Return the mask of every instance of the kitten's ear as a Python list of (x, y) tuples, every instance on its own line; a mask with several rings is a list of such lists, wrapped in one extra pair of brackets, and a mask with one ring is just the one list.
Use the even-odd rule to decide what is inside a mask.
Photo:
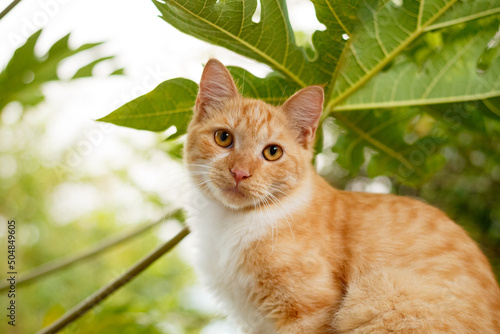
[(210, 59), (205, 66), (203, 72), (200, 82), (198, 95), (196, 102), (196, 109), (197, 113), (202, 114), (204, 113), (207, 106), (220, 105), (224, 100), (234, 98), (240, 95), (230, 73), (222, 63), (215, 59)]
[(282, 109), (286, 114), (291, 123), (292, 128), (297, 131), (299, 142), (307, 149), (309, 149), (314, 141), (315, 134), (323, 108), (324, 94), (323, 87), (319, 86), (310, 86), (300, 90), (292, 96), (283, 104)]

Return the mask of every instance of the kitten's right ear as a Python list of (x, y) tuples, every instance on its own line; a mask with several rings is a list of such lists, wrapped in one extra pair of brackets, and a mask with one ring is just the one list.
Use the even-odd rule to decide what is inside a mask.
[(220, 105), (225, 100), (234, 98), (240, 95), (228, 69), (219, 61), (215, 59), (210, 59), (205, 66), (203, 72), (200, 82), (198, 95), (195, 108), (197, 113), (202, 116), (207, 107)]
[(282, 108), (287, 116), (292, 127), (297, 133), (299, 142), (307, 149), (311, 148), (323, 109), (324, 95), (323, 87), (315, 85), (304, 88), (297, 92), (286, 101), (281, 108)]

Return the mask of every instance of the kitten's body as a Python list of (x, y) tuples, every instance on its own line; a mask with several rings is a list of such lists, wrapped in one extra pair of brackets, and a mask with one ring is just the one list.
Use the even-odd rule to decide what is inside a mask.
[[(281, 109), (269, 106), (260, 101), (244, 99), (235, 94), (233, 86), (224, 92), (224, 87), (232, 84), (218, 62), (210, 61), (202, 79), (195, 117), (190, 125), (185, 157), (194, 180), (206, 198), (206, 206), (191, 209), (190, 226), (199, 243), (198, 268), (203, 279), (225, 305), (228, 313), (252, 333), (485, 333), (500, 333), (500, 291), (485, 257), (464, 231), (437, 209), (415, 200), (389, 195), (376, 195), (335, 190), (315, 173), (310, 163), (310, 132), (306, 126), (297, 130), (295, 121), (307, 123), (304, 113), (307, 108), (315, 109), (315, 91), (307, 91), (305, 102), (303, 97), (292, 98)], [(234, 134), (234, 146), (223, 148), (213, 144), (213, 132), (222, 127)], [(259, 153), (269, 142), (283, 146), (284, 156), (277, 161), (264, 161)], [(245, 169), (247, 177), (236, 180), (236, 170)], [(299, 118), (290, 113), (303, 111)], [(218, 94), (218, 100), (209, 104)]]

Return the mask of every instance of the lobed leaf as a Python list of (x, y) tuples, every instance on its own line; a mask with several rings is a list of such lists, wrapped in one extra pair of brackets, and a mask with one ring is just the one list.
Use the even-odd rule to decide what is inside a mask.
[[(174, 125), (177, 129), (174, 138), (185, 133), (189, 122), (196, 99), (198, 85), (189, 79), (177, 78), (163, 82), (152, 91), (131, 101), (105, 117), (98, 120), (136, 129), (154, 131), (163, 131)], [(276, 73), (271, 73), (267, 78), (258, 78), (240, 67), (228, 67), (243, 96), (260, 99), (274, 105), (280, 104), (297, 90), (298, 86), (293, 82)]]
[(335, 111), (341, 111), (423, 105), (446, 103), (454, 103), (492, 98), (500, 95), (500, 53), (493, 58), (490, 65), (483, 71), (478, 68), (478, 63), (488, 44), (498, 29), (498, 21), (483, 27), (478, 27), (467, 34), (466, 29), (461, 29), (448, 36), (439, 50), (432, 50), (420, 66), (411, 54), (402, 55), (395, 62), (390, 69), (379, 73), (356, 92), (344, 100), (343, 103), (334, 107)]
[[(472, 74), (476, 67), (476, 61), (492, 35), (493, 24), (487, 29), (478, 31), (476, 35), (467, 34), (467, 38), (458, 38), (444, 48), (441, 53), (432, 58), (424, 71), (418, 71), (417, 67), (404, 59), (395, 59), (416, 40), (425, 34), (428, 29), (435, 28), (434, 24), (447, 22), (446, 26), (463, 22), (498, 11), (500, 7), (499, 1), (483, 0), (468, 1), (448, 0), (405, 1), (400, 2), (392, 1), (383, 2), (375, 0), (365, 0), (359, 12), (360, 24), (350, 41), (349, 48), (343, 55), (342, 64), (327, 110), (352, 110), (409, 105), (420, 105), (433, 103), (471, 100), (498, 95), (496, 77), (498, 73), (497, 69), (491, 69), (491, 74), (484, 78)], [(481, 89), (468, 88), (462, 80), (466, 78), (481, 85)], [(380, 73), (395, 60), (396, 64), (386, 73)], [(471, 16), (471, 7), (475, 14)], [(402, 88), (397, 87), (405, 82)], [(392, 84), (397, 80), (397, 85)], [(366, 85), (370, 87), (361, 88)]]
[(190, 80), (182, 78), (175, 78), (164, 82), (157, 86), (154, 90), (127, 103), (103, 118), (98, 120), (101, 121), (142, 130), (157, 131), (167, 130), (170, 126), (175, 125), (177, 129), (175, 136), (181, 135), (185, 133), (190, 119), (195, 102), (198, 88), (197, 84)]
[[(77, 72), (73, 75), (72, 79), (82, 78), (87, 77), (91, 77), (94, 69), (96, 65), (104, 61), (115, 58), (113, 57), (115, 56), (106, 56), (108, 57), (104, 57), (97, 59), (86, 65), (77, 70)], [(122, 74), (124, 73), (120, 72), (114, 71), (111, 75)]]
[(286, 0), (261, 0), (261, 16), (259, 22), (255, 22), (251, 19), (257, 9), (257, 0), (240, 1), (236, 0), (221, 1), (213, 0), (198, 0), (194, 1), (180, 0), (168, 0), (162, 1), (154, 0), (155, 4), (162, 14), (163, 19), (181, 31), (197, 38), (226, 48), (237, 53), (264, 63), (270, 66), (289, 80), (302, 87), (314, 84), (326, 84), (330, 83), (345, 43), (341, 35), (349, 32), (352, 28), (355, 17), (353, 8), (359, 1), (351, 0), (347, 6), (337, 0), (335, 11), (329, 1), (317, 0), (313, 2), (318, 10), (318, 18), (329, 28), (324, 32), (317, 32), (313, 37), (314, 46), (317, 52), (317, 59), (309, 59), (304, 49), (296, 45), (294, 35), (288, 17)]
[(439, 153), (438, 149), (444, 142), (443, 138), (428, 136), (424, 136), (412, 144), (407, 143), (404, 138), (407, 124), (418, 115), (417, 111), (407, 109), (405, 113), (383, 110), (371, 110), (367, 111), (361, 111), (348, 117), (343, 113), (333, 114), (340, 125), (348, 130), (340, 134), (332, 150), (339, 154), (337, 161), (341, 166), (352, 173), (356, 173), (365, 162), (365, 147), (372, 147), (378, 153), (370, 155), (367, 170), (369, 176), (374, 177), (380, 175), (390, 175), (397, 178), (399, 182), (410, 185), (418, 185), (429, 179), (435, 172), (441, 168), (445, 160)]
[[(71, 48), (69, 44), (70, 33), (66, 35), (52, 45), (47, 53), (42, 56), (38, 56), (35, 52), (35, 47), (42, 30), (39, 30), (29, 37), (25, 43), (15, 51), (13, 56), (5, 68), (0, 74), (0, 113), (5, 105), (12, 101), (17, 100), (24, 106), (33, 106), (43, 101), (44, 96), (41, 90), (41, 85), (47, 82), (60, 80), (57, 71), (61, 61), (76, 54), (94, 48), (102, 43), (93, 43), (85, 44), (75, 49)], [(91, 75), (91, 70), (96, 63), (112, 58), (113, 57), (106, 57), (97, 60), (79, 69), (72, 79), (78, 78)]]
[(230, 66), (228, 68), (239, 89), (241, 94), (246, 97), (259, 99), (273, 105), (280, 105), (285, 102), (285, 100), (296, 92), (300, 87), (294, 82), (285, 78), (280, 74), (276, 72), (271, 73), (265, 78), (260, 78), (253, 75), (249, 72), (241, 68)]
[(494, 15), (500, 13), (500, 4), (495, 0), (468, 0), (462, 2), (460, 6), (452, 7), (432, 24), (425, 29), (428, 31), (438, 29), (458, 24), (488, 16)]
[(325, 25), (327, 29), (323, 31), (317, 31), (313, 34), (312, 38), (314, 46), (317, 51), (317, 58), (315, 62), (320, 69), (321, 67), (327, 76), (322, 83), (326, 83), (326, 97), (330, 96), (339, 70), (342, 64), (341, 61), (342, 54), (348, 49), (349, 44), (348, 39), (352, 37), (358, 20), (357, 13), (359, 7), (362, 1), (358, 0), (313, 0), (318, 20)]

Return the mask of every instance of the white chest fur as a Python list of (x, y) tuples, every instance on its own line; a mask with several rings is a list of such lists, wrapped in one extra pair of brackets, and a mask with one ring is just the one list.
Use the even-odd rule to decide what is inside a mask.
[(189, 210), (190, 216), (188, 221), (197, 243), (196, 268), (203, 282), (215, 295), (229, 315), (241, 325), (254, 329), (264, 326), (269, 328), (271, 324), (265, 325), (262, 316), (249, 300), (248, 295), (254, 283), (253, 277), (241, 271), (242, 254), (253, 241), (257, 240), (266, 234), (276, 222), (276, 218), (272, 222), (270, 216), (264, 218), (262, 213), (243, 213), (230, 210), (215, 201), (207, 199), (207, 204), (200, 210)]
[(248, 329), (250, 333), (274, 334), (273, 325), (263, 317), (249, 299), (249, 292), (255, 283), (253, 275), (240, 271), (243, 259), (242, 253), (254, 242), (266, 235), (273, 233), (275, 226), (281, 221), (286, 219), (293, 226), (293, 211), (298, 209), (310, 199), (310, 187), (303, 187), (295, 196), (291, 196), (278, 207), (270, 210), (255, 210), (248, 212), (237, 211), (229, 209), (218, 202), (204, 197), (203, 204), (198, 203), (197, 208), (188, 208), (189, 216), (188, 223), (196, 240), (197, 246), (196, 268), (203, 282), (215, 295), (222, 305), (229, 316)]

